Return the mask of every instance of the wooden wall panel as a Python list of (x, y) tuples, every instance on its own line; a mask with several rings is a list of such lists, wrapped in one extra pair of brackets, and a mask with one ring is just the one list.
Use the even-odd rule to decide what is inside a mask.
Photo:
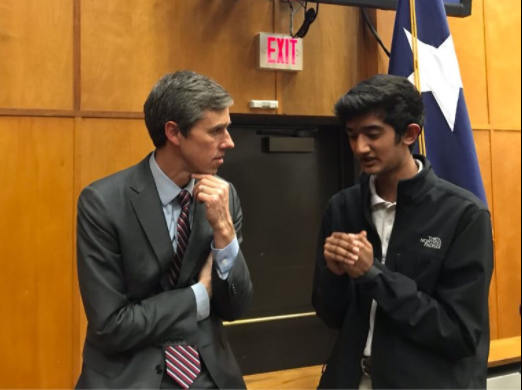
[(0, 347), (0, 388), (71, 388), (72, 297), (73, 276), (72, 263), (73, 206), (72, 202), (73, 180), (73, 119), (33, 119), (0, 117), (0, 180), (2, 187), (0, 194), (0, 276), (0, 294), (3, 298), (0, 307)]
[(72, 58), (73, 36), (72, 0), (29, 1), (11, 0), (1, 0), (0, 6), (0, 108), (63, 109), (71, 109), (73, 105), (73, 62)]
[(486, 35), (489, 84), (489, 94), (491, 114), (491, 122), (496, 129), (521, 130), (521, 125), (521, 0), (506, 0), (502, 1), (492, 0), (485, 0)]
[(483, 0), (473, 0), (473, 16), (466, 18), (449, 18), (450, 30), (452, 34), (459, 62), (469, 114), (472, 122), (474, 126), (483, 126), (489, 123), (488, 95), (484, 27)]
[[(493, 204), (493, 192), (492, 169), (491, 142), (491, 131), (487, 130), (478, 130), (474, 131), (474, 136), (480, 168), (484, 183), (488, 203), (493, 214), (494, 209)], [(498, 339), (499, 335), (498, 322), (498, 295), (496, 269), (495, 269), (491, 284), (489, 304), (490, 310), (491, 338), (494, 340)]]
[[(282, 72), (282, 91), (283, 113), (290, 115), (317, 115), (332, 116), (335, 102), (360, 80), (359, 74), (360, 26), (359, 9), (350, 7), (341, 7), (322, 4), (320, 8), (320, 14), (316, 21), (310, 28), (309, 32), (304, 41), (304, 71), (295, 73)], [(287, 33), (289, 29), (289, 13), (287, 4), (281, 1), (279, 31)], [(302, 21), (302, 17), (296, 17), (294, 30), (297, 31)]]
[(90, 0), (82, 2), (82, 108), (86, 110), (142, 111), (143, 104), (151, 88), (163, 74), (182, 69), (190, 69), (210, 76), (223, 85), (234, 96), (236, 103), (232, 112), (249, 112), (248, 101), (255, 99), (275, 99), (275, 73), (255, 70), (256, 46), (255, 35), (260, 31), (273, 32), (273, 0), (222, 0), (216, 1), (196, 0)]
[[(391, 47), (393, 36), (394, 27), (396, 12), (392, 11), (388, 11), (378, 10), (377, 13), (377, 23), (376, 23), (378, 32), (383, 42), (387, 49), (391, 51)], [(378, 59), (378, 63), (379, 73), (384, 74), (388, 74), (389, 62), (389, 58), (383, 50), (379, 47)]]
[(138, 163), (149, 153), (154, 149), (143, 120), (92, 119), (84, 119), (78, 122), (76, 137), (76, 145), (78, 157), (76, 170), (77, 180), (77, 196), (81, 189), (95, 181)]
[(478, 157), (479, 164), (488, 202), (492, 211), (493, 199), (493, 188), (492, 167), (491, 144), (491, 134), (489, 130), (484, 130), (474, 130), (473, 134)]
[(496, 131), (493, 138), (493, 166), (494, 182), (496, 242), (498, 295), (499, 331), (500, 338), (508, 338), (520, 336), (521, 326), (519, 311), (521, 300), (521, 156), (520, 152), (521, 136), (520, 131)]

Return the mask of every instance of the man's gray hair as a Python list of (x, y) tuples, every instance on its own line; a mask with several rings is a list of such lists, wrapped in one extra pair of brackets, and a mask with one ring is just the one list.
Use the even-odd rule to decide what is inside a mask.
[(206, 111), (221, 111), (233, 105), (233, 99), (226, 90), (213, 80), (207, 77), (191, 71), (181, 71), (165, 75), (153, 88), (144, 106), (145, 122), (151, 138), (156, 148), (161, 148), (166, 144), (165, 125), (170, 121), (177, 123), (182, 134), (187, 137), (192, 128), (203, 116)]

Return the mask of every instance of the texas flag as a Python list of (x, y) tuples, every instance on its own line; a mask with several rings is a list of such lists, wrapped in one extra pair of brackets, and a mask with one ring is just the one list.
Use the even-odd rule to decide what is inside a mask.
[[(427, 116), (425, 129), (427, 156), (439, 177), (470, 191), (487, 204), (484, 188), (477, 157), (470, 120), (463, 91), (463, 86), (457, 58), (444, 6), (443, 0), (416, 0), (419, 63), (421, 87)], [(410, 4), (410, 0), (399, 0), (393, 40), (389, 72), (391, 74), (408, 77), (414, 84)]]

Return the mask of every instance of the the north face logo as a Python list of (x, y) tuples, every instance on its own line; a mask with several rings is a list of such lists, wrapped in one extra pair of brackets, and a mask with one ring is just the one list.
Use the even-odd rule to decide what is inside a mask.
[(433, 249), (438, 249), (439, 251), (442, 247), (442, 241), (440, 238), (434, 237), (429, 237), (429, 239), (421, 239), (421, 243), (423, 243), (425, 247)]

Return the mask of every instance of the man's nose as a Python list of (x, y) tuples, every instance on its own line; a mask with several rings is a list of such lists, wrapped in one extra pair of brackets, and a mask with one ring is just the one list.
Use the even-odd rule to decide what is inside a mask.
[(365, 137), (358, 137), (356, 141), (354, 147), (355, 145), (354, 152), (357, 154), (363, 154), (368, 152), (369, 150), (369, 146), (367, 142), (364, 138)]
[(223, 149), (232, 149), (236, 146), (235, 145), (229, 132), (227, 130), (225, 133), (225, 138), (221, 144), (220, 143), (220, 148)]

